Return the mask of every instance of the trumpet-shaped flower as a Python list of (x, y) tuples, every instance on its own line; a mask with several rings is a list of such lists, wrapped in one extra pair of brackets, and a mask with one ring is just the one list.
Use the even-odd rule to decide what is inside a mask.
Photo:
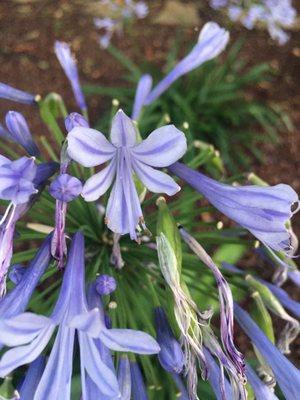
[(168, 168), (170, 171), (185, 181), (206, 197), (209, 201), (213, 205), (224, 214), (242, 226), (247, 229), (263, 243), (276, 251), (282, 250), (287, 252), (291, 251), (290, 237), (290, 233), (286, 228), (285, 224), (297, 210), (292, 211), (291, 207), (299, 202), (298, 194), (289, 186), (284, 184), (267, 187), (253, 185), (249, 186), (236, 187), (220, 183), (198, 172), (193, 170), (181, 163), (177, 163)]
[(2, 83), (0, 83), (0, 98), (1, 98), (13, 101), (20, 103), (29, 104), (33, 104), (38, 100), (39, 96), (36, 96), (12, 87), (6, 84)]
[(108, 226), (113, 232), (121, 234), (130, 233), (131, 239), (137, 239), (137, 231), (139, 223), (145, 227), (140, 203), (133, 177), (134, 173), (150, 191), (157, 193), (166, 193), (171, 196), (181, 189), (173, 179), (163, 172), (157, 170), (152, 167), (165, 167), (182, 157), (186, 150), (186, 140), (184, 134), (172, 125), (164, 126), (153, 131), (146, 139), (139, 143), (137, 141), (137, 130), (132, 120), (119, 110), (113, 120), (110, 137), (111, 143), (106, 139), (103, 134), (93, 129), (81, 127), (75, 127), (68, 135), (68, 153), (71, 158), (86, 167), (92, 167), (110, 161), (106, 167), (88, 179), (83, 188), (82, 194), (86, 201), (92, 201), (96, 200), (107, 191), (114, 181), (113, 187), (107, 204), (106, 221)]
[(11, 139), (15, 142), (19, 144), (27, 151), (29, 155), (34, 156), (39, 156), (39, 150), (37, 146), (33, 140), (32, 136), (26, 121), (24, 117), (21, 113), (14, 111), (9, 111), (6, 115), (5, 119), (6, 123)]
[(272, 370), (281, 389), (287, 400), (294, 400), (298, 399), (300, 391), (300, 371), (278, 350), (251, 318), (248, 313), (241, 308), (238, 304), (235, 304), (234, 309), (236, 319), (246, 334), (251, 340)]
[[(4, 178), (4, 182), (9, 190), (0, 194), (0, 199), (3, 194), (6, 199), (10, 198), (11, 202), (8, 206), (5, 213), (0, 222), (0, 296), (4, 296), (6, 289), (6, 275), (11, 261), (13, 249), (13, 241), (16, 223), (30, 208), (36, 199), (35, 193), (41, 188), (44, 182), (53, 174), (57, 167), (56, 163), (47, 163), (37, 166), (33, 165), (33, 160), (24, 157), (15, 163), (1, 156), (1, 161), (7, 164), (5, 169), (3, 165), (2, 178), (6, 175), (14, 177), (15, 188), (10, 178)], [(0, 176), (2, 168), (0, 165)], [(21, 204), (16, 203), (22, 201)], [(9, 169), (12, 165), (12, 170)], [(24, 168), (22, 171), (22, 165)]]
[(214, 22), (207, 22), (201, 30), (197, 43), (189, 54), (177, 64), (171, 72), (160, 82), (154, 88), (147, 97), (144, 104), (148, 105), (154, 101), (174, 83), (177, 79), (203, 64), (203, 63), (216, 57), (224, 50), (229, 40), (229, 33)]
[(77, 66), (76, 62), (71, 53), (70, 46), (64, 42), (56, 41), (54, 49), (57, 57), (65, 73), (71, 84), (72, 88), (78, 107), (85, 112), (87, 111), (87, 107), (84, 95), (80, 84)]

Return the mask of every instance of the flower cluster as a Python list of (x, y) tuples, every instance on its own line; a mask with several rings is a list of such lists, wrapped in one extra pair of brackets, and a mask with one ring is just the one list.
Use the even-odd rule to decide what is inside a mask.
[[(61, 146), (60, 157), (53, 156), (60, 162), (46, 162), (33, 139), (25, 118), (17, 111), (9, 111), (0, 132), (2, 138), (20, 145), (29, 155), (12, 160), (0, 155), (0, 198), (7, 206), (0, 222), (0, 322), (0, 377), (4, 379), (0, 394), (12, 399), (55, 400), (71, 400), (73, 374), (77, 374), (82, 399), (147, 399), (148, 381), (153, 381), (155, 390), (161, 390), (151, 360), (145, 356), (156, 355), (170, 386), (171, 399), (197, 400), (199, 371), (203, 379), (208, 380), (218, 400), (247, 399), (246, 380), (250, 384), (257, 399), (276, 399), (270, 387), (277, 383), (287, 400), (295, 400), (300, 390), (300, 374), (285, 356), (299, 332), (299, 303), (291, 299), (283, 289), (226, 263), (220, 266), (212, 259), (201, 244), (197, 220), (193, 221), (194, 234), (175, 222), (174, 214), (180, 221), (183, 216), (172, 213), (165, 198), (159, 197), (156, 202), (158, 210), (154, 217), (148, 213), (147, 203), (153, 208), (148, 192), (165, 194), (171, 197), (181, 191), (177, 178), (202, 195), (217, 209), (240, 226), (244, 235), (249, 231), (294, 281), (299, 284), (299, 273), (288, 258), (297, 251), (290, 224), (291, 217), (298, 210), (291, 208), (300, 201), (295, 191), (289, 185), (264, 186), (252, 185), (240, 186), (221, 183), (186, 165), (184, 157), (189, 147), (184, 133), (173, 125), (158, 126), (149, 134), (139, 131), (143, 108), (153, 103), (180, 77), (219, 55), (228, 44), (229, 32), (210, 21), (203, 27), (196, 46), (152, 89), (152, 76), (143, 74), (138, 83), (131, 118), (120, 109), (113, 117), (109, 137), (90, 126), (85, 99), (80, 85), (77, 67), (69, 46), (62, 42), (55, 43), (55, 52), (71, 84), (78, 108), (84, 115), (74, 112), (68, 114), (60, 96), (43, 99), (1, 84), (0, 97), (34, 106), (38, 104), (42, 117)], [(12, 264), (17, 222), (36, 204), (40, 206), (34, 215), (40, 214), (44, 203), (52, 225), (28, 224), (45, 239), (29, 265)], [(236, 344), (234, 333), (234, 318), (251, 339), (263, 381), (248, 364)], [(241, 286), (256, 302), (260, 326), (236, 303), (229, 283)], [(198, 290), (205, 283), (208, 296), (220, 310), (218, 335), (212, 324), (213, 308), (202, 306)], [(271, 322), (267, 330), (264, 322), (270, 319), (269, 311), (285, 321), (286, 325), (276, 341)], [(16, 387), (8, 387), (15, 370), (29, 364), (28, 370)], [(157, 236), (153, 240), (145, 222), (157, 225)], [(57, 121), (62, 115), (65, 123), (64, 135)], [(15, 286), (6, 290), (7, 275)], [(152, 310), (150, 320), (145, 316), (148, 308)], [(126, 7), (133, 7), (134, 2), (126, 1)], [(28, 234), (29, 240), (42, 238)], [(73, 223), (72, 230), (68, 225), (68, 217)], [(25, 238), (23, 224), (20, 237)], [(198, 202), (192, 202), (197, 213)]]
[(283, 45), (289, 40), (289, 36), (284, 29), (292, 27), (295, 21), (296, 15), (297, 14), (296, 10), (292, 5), (292, 0), (266, 0), (242, 2), (233, 0), (211, 0), (210, 3), (211, 7), (215, 9), (225, 9), (229, 17), (233, 22), (240, 21), (246, 28), (250, 30), (259, 25), (267, 26), (266, 27), (272, 39), (276, 41), (281, 45)]
[(108, 47), (114, 34), (121, 35), (123, 31), (123, 27), (125, 22), (135, 19), (142, 19), (146, 17), (148, 13), (148, 8), (147, 4), (143, 1), (127, 0), (122, 0), (117, 2), (110, 0), (100, 0), (98, 5), (105, 9), (105, 14), (110, 16), (94, 19), (94, 24), (96, 28), (102, 31), (99, 37), (99, 42), (100, 46), (104, 49)]

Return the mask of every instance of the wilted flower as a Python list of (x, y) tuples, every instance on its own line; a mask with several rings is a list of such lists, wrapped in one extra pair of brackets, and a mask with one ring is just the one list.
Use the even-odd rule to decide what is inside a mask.
[(154, 101), (174, 83), (177, 79), (203, 64), (203, 63), (216, 57), (224, 50), (229, 40), (229, 33), (214, 22), (207, 22), (201, 30), (197, 43), (189, 54), (177, 64), (174, 68), (162, 81), (158, 83), (150, 93), (145, 100), (144, 105), (148, 105)]
[(285, 225), (286, 223), (298, 209), (292, 211), (291, 207), (299, 202), (298, 194), (288, 185), (282, 184), (267, 187), (254, 185), (237, 187), (220, 183), (178, 162), (169, 167), (170, 171), (185, 181), (206, 197), (214, 206), (224, 214), (248, 230), (264, 244), (277, 251), (291, 251), (290, 238), (290, 234)]
[(27, 151), (29, 155), (38, 157), (39, 153), (39, 150), (34, 142), (30, 131), (26, 121), (22, 114), (18, 112), (14, 111), (9, 111), (6, 115), (5, 121), (11, 138), (14, 142), (19, 144)]
[(55, 223), (55, 227), (52, 242), (52, 250), (51, 250), (53, 257), (57, 259), (59, 268), (63, 268), (64, 258), (67, 254), (67, 250), (65, 234), (65, 223), (67, 208), (67, 203), (73, 200), (81, 194), (82, 188), (82, 184), (78, 178), (69, 175), (65, 173), (63, 173), (56, 178), (51, 184), (49, 188), (49, 192), (56, 200)]
[(233, 332), (234, 328), (233, 305), (233, 300), (231, 291), (229, 286), (225, 279), (209, 255), (205, 251), (203, 248), (187, 231), (180, 227), (180, 233), (183, 239), (197, 256), (212, 272), (216, 280), (219, 294), (220, 306), (221, 332), (222, 343), (227, 357), (229, 358), (236, 369), (237, 376), (244, 380), (244, 357), (237, 349), (234, 343)]
[(181, 346), (175, 337), (172, 331), (167, 318), (165, 311), (160, 307), (155, 307), (155, 323), (157, 336), (157, 340), (160, 346), (160, 351), (158, 356), (160, 363), (165, 370), (169, 372), (178, 374), (182, 372), (184, 365), (184, 355), (182, 351)]
[(300, 371), (278, 350), (251, 318), (248, 313), (241, 308), (238, 304), (234, 304), (234, 309), (235, 317), (246, 334), (251, 340), (272, 370), (281, 389), (287, 400), (296, 400), (300, 391)]
[(20, 103), (29, 104), (33, 104), (37, 101), (39, 100), (39, 96), (33, 95), (15, 88), (3, 83), (0, 83), (0, 98), (1, 98), (13, 101)]
[(87, 113), (87, 107), (85, 99), (82, 90), (79, 79), (78, 71), (75, 59), (72, 57), (70, 46), (64, 42), (56, 41), (54, 49), (57, 57), (65, 73), (71, 84), (76, 101), (78, 106), (83, 112)]
[(108, 227), (114, 232), (121, 234), (130, 233), (131, 239), (137, 239), (136, 230), (139, 224), (145, 228), (140, 202), (133, 178), (134, 173), (150, 191), (158, 193), (166, 193), (171, 196), (181, 189), (173, 179), (163, 172), (155, 170), (151, 167), (165, 167), (182, 157), (186, 150), (186, 140), (184, 134), (172, 125), (168, 125), (157, 129), (150, 134), (147, 139), (139, 143), (137, 141), (137, 130), (132, 120), (120, 109), (113, 119), (110, 136), (111, 142), (107, 140), (103, 134), (93, 129), (81, 127), (75, 127), (68, 135), (68, 154), (73, 159), (86, 167), (91, 167), (111, 161), (106, 167), (87, 180), (83, 188), (82, 195), (86, 201), (94, 201), (104, 194), (115, 180), (107, 205), (106, 220)]

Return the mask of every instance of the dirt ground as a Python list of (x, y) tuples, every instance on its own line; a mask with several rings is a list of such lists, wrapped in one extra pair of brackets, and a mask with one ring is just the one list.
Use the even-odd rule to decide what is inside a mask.
[[(78, 0), (1, 0), (0, 5), (0, 48), (1, 81), (33, 93), (45, 94), (52, 90), (61, 93), (66, 100), (69, 110), (76, 109), (69, 85), (53, 53), (54, 40), (64, 40), (72, 43), (77, 55), (81, 79), (85, 83), (96, 83), (108, 86), (121, 82), (123, 70), (107, 52), (99, 48), (97, 41), (98, 37), (93, 25), (93, 17), (97, 11), (97, 2)], [(243, 52), (243, 58), (252, 63), (269, 61), (278, 72), (272, 84), (267, 87), (257, 88), (257, 96), (271, 102), (278, 103), (287, 110), (294, 123), (293, 132), (286, 130), (282, 132), (280, 146), (264, 145), (265, 160), (263, 165), (255, 164), (252, 169), (272, 185), (281, 182), (291, 184), (300, 194), (300, 177), (298, 172), (300, 168), (300, 74), (300, 31), (292, 32), (292, 38), (286, 46), (279, 47), (269, 39), (267, 32), (241, 30), (246, 40)], [(196, 26), (177, 27), (157, 25), (153, 23), (155, 17), (164, 5), (165, 1), (151, 1), (150, 6), (150, 15), (145, 20), (137, 22), (123, 38), (114, 38), (114, 43), (136, 62), (151, 61), (160, 66), (165, 59), (167, 49), (171, 47), (175, 30), (180, 28), (187, 45), (196, 39)], [(36, 111), (29, 107), (0, 101), (0, 121), (9, 108), (23, 111), (30, 120), (30, 125), (35, 135), (46, 134)], [(97, 96), (88, 99), (92, 121), (100, 117), (103, 110), (109, 106), (110, 102), (108, 98)], [(224, 22), (221, 17), (208, 7), (202, 6), (198, 15), (200, 24), (212, 19), (217, 19), (220, 23)], [(242, 33), (240, 29), (231, 32), (232, 40)], [(300, 233), (300, 217), (295, 217), (296, 230)], [(199, 1), (184, 2), (192, 5)]]

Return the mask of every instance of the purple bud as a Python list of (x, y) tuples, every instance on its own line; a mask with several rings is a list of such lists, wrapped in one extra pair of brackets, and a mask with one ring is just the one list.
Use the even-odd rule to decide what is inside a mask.
[(26, 268), (21, 264), (16, 264), (10, 267), (9, 278), (15, 285), (19, 284), (23, 277), (25, 272), (26, 272)]
[(108, 295), (115, 291), (117, 286), (115, 279), (112, 276), (108, 275), (102, 275), (98, 277), (96, 281), (96, 288), (97, 292), (101, 295)]
[(48, 162), (46, 163), (42, 163), (38, 165), (37, 166), (36, 176), (35, 177), (33, 182), (35, 186), (38, 186), (44, 184), (47, 179), (51, 177), (54, 173), (58, 171), (59, 167), (59, 164), (55, 162)]
[(183, 352), (179, 343), (176, 339), (171, 329), (166, 315), (164, 311), (160, 306), (155, 309), (155, 323), (157, 335), (157, 341), (159, 344), (161, 349), (158, 355), (159, 360), (161, 365), (166, 371), (179, 374), (183, 370), (184, 364), (184, 356)]
[(69, 202), (73, 200), (80, 195), (82, 189), (82, 185), (79, 179), (76, 178), (67, 174), (62, 174), (57, 177), (51, 184), (49, 190), (50, 193), (54, 198), (63, 202)]
[(67, 43), (63, 42), (55, 41), (55, 52), (58, 59), (65, 73), (71, 84), (73, 91), (78, 107), (82, 110), (87, 110), (85, 99), (83, 94), (79, 80), (78, 71), (75, 59), (72, 56), (70, 47)]
[(79, 127), (77, 126), (84, 127), (89, 127), (88, 121), (81, 114), (74, 112), (73, 112), (66, 117), (65, 122), (65, 126), (67, 131), (69, 132), (75, 127)]
[(149, 74), (145, 74), (140, 78), (136, 91), (133, 109), (132, 115), (132, 119), (137, 120), (138, 120), (140, 114), (145, 101), (151, 90), (152, 86), (152, 78)]
[(12, 140), (19, 144), (32, 156), (39, 156), (40, 152), (33, 140), (32, 136), (26, 121), (22, 114), (18, 112), (14, 111), (9, 111), (6, 115), (6, 124), (10, 134)]
[(13, 101), (26, 104), (34, 104), (36, 101), (36, 96), (33, 95), (14, 88), (10, 86), (3, 83), (0, 83), (0, 98), (2, 98)]

